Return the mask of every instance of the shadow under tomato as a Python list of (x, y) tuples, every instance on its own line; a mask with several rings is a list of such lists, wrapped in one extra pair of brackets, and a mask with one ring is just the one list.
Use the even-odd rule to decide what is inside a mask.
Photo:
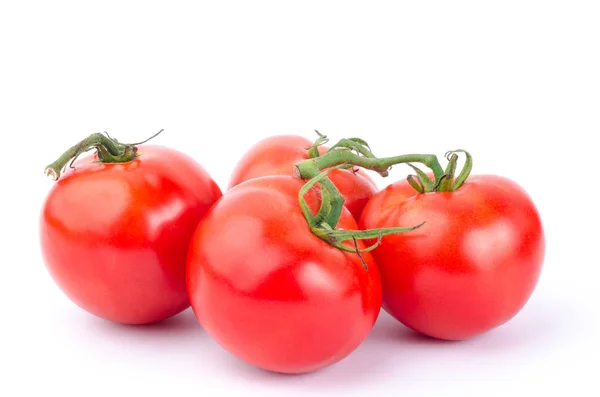
[(378, 368), (385, 366), (386, 358), (381, 352), (376, 352), (371, 349), (369, 341), (365, 341), (360, 347), (344, 359), (328, 367), (306, 374), (283, 374), (260, 369), (244, 362), (231, 355), (224, 353), (225, 357), (216, 363), (235, 376), (249, 383), (266, 384), (273, 386), (281, 385), (290, 388), (302, 390), (305, 386), (307, 390), (326, 390), (347, 389), (352, 385), (376, 382)]
[(391, 350), (401, 346), (418, 347), (426, 349), (436, 349), (440, 348), (449, 349), (468, 349), (472, 351), (487, 351), (491, 350), (504, 351), (512, 349), (519, 349), (526, 345), (542, 343), (548, 339), (553, 339), (569, 331), (564, 325), (575, 316), (563, 302), (553, 301), (532, 300), (520, 313), (504, 324), (485, 333), (463, 341), (448, 341), (435, 338), (419, 333), (405, 326), (383, 311), (380, 316), (378, 323), (370, 336), (384, 343), (389, 344)]
[(307, 392), (318, 390), (327, 390), (334, 391), (340, 389), (349, 390), (353, 385), (377, 382), (379, 375), (383, 375), (389, 357), (386, 353), (387, 347), (370, 336), (348, 356), (336, 363), (325, 368), (307, 374), (282, 374), (261, 369), (251, 365), (224, 351), (216, 361), (215, 364), (247, 382), (259, 384), (268, 384), (272, 386), (283, 385), (287, 388), (292, 388), (301, 390), (305, 388)]
[(382, 310), (378, 322), (371, 335), (372, 338), (382, 343), (386, 343), (391, 344), (390, 348), (397, 344), (426, 345), (436, 346), (457, 344), (457, 341), (448, 341), (435, 338), (417, 332), (405, 326), (401, 323)]
[(205, 337), (204, 331), (198, 322), (192, 310), (188, 309), (176, 315), (162, 321), (154, 323), (141, 325), (133, 325), (119, 324), (94, 317), (89, 317), (85, 327), (89, 331), (98, 334), (103, 337), (106, 342), (114, 341), (119, 344), (126, 341), (134, 345), (141, 344), (145, 345), (167, 339), (172, 343), (178, 345), (184, 343), (188, 344), (190, 339), (201, 339)]

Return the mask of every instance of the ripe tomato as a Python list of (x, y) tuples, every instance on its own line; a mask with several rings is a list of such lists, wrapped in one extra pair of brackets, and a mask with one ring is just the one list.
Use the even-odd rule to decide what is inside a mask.
[(199, 221), (208, 209), (221, 195), (220, 189), (203, 168), (190, 158), (174, 150), (156, 146), (139, 146), (138, 158), (125, 163), (107, 164), (95, 161), (93, 156), (80, 160), (75, 170), (67, 172), (52, 188), (44, 204), (41, 219), (41, 248), (48, 271), (56, 283), (72, 301), (90, 313), (113, 322), (136, 324), (155, 322), (174, 315), (189, 307), (185, 281), (186, 254), (190, 239)]
[[(230, 188), (250, 179), (272, 175), (295, 175), (295, 164), (309, 158), (308, 150), (313, 143), (304, 137), (292, 135), (279, 135), (267, 138), (259, 142), (249, 149), (236, 166), (229, 182)], [(371, 196), (378, 190), (376, 184), (363, 169), (351, 170), (338, 169), (330, 173), (329, 177), (336, 186), (345, 199), (345, 205), (356, 220), (360, 219), (361, 212)], [(320, 145), (319, 150), (321, 154), (327, 151), (326, 147)]]
[(529, 299), (538, 281), (544, 256), (545, 243), (541, 220), (534, 204), (525, 191), (513, 181), (499, 176), (470, 176), (464, 185), (455, 191), (418, 194), (404, 181), (393, 184), (375, 195), (365, 208), (360, 222), (361, 228), (391, 227), (425, 221), (425, 225), (409, 234), (397, 234), (384, 237), (381, 244), (372, 253), (382, 273), (383, 308), (399, 321), (414, 330), (433, 337), (450, 340), (462, 340), (484, 333), (508, 321), (519, 312)]
[[(289, 176), (270, 176), (250, 180), (231, 189), (211, 208), (198, 227), (190, 246), (187, 275), (188, 289), (193, 310), (206, 332), (228, 351), (242, 360), (261, 368), (280, 373), (306, 373), (331, 365), (349, 355), (366, 337), (374, 325), (381, 306), (381, 287), (378, 269), (369, 252), (362, 255), (369, 269), (364, 268), (358, 255), (335, 248), (313, 234), (308, 226), (298, 203), (298, 194), (304, 182)], [(344, 229), (357, 229), (356, 222), (345, 208), (338, 226)], [(307, 195), (307, 201), (313, 211), (318, 207), (319, 195), (314, 188)], [(359, 248), (365, 248), (359, 241)]]

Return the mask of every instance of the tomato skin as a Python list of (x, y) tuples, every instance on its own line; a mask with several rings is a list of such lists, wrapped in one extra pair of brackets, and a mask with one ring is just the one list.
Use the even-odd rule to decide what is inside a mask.
[(381, 219), (386, 218), (389, 211), (393, 210), (395, 206), (418, 194), (409, 184), (406, 179), (402, 179), (386, 187), (372, 196), (366, 205), (359, 221), (360, 229), (364, 229), (375, 228)]
[[(313, 142), (301, 136), (289, 135), (278, 135), (261, 140), (249, 149), (236, 165), (229, 182), (229, 188), (251, 179), (271, 175), (284, 175), (295, 176), (295, 164), (309, 158), (308, 149), (312, 146)], [(378, 190), (376, 184), (364, 170), (360, 169), (356, 171), (339, 169), (330, 173), (329, 177), (336, 186), (345, 199), (345, 205), (357, 221), (360, 217), (363, 209), (369, 200)], [(329, 150), (324, 146), (320, 146), (318, 151), (322, 154)]]
[(521, 310), (532, 294), (539, 278), (544, 258), (545, 238), (539, 213), (527, 193), (513, 181), (499, 176), (482, 175), (469, 177), (468, 181), (455, 192), (411, 193), (409, 183), (401, 182), (391, 185), (375, 196), (365, 209), (360, 223), (362, 228), (369, 228), (414, 225), (426, 220), (426, 225), (410, 233), (385, 236), (381, 245), (372, 252), (380, 268), (383, 288), (383, 308), (395, 318), (413, 330), (436, 338), (450, 340), (464, 340), (487, 332), (507, 322)]
[(91, 314), (114, 322), (128, 324), (142, 324), (156, 322), (174, 315), (189, 307), (185, 281), (185, 270), (188, 244), (198, 223), (207, 210), (221, 195), (220, 189), (204, 169), (189, 157), (168, 148), (147, 145), (139, 147), (139, 158), (131, 162), (119, 164), (106, 164), (95, 162), (92, 156), (79, 161), (75, 170), (66, 172), (54, 185), (46, 199), (41, 214), (40, 235), (43, 258), (50, 275), (64, 293), (76, 304)]
[[(188, 267), (188, 289), (193, 310), (205, 331), (229, 352), (248, 363), (269, 371), (294, 374), (311, 372), (333, 364), (350, 354), (367, 336), (377, 319), (381, 305), (381, 287), (378, 269), (370, 254), (362, 254), (369, 270), (364, 268), (357, 254), (344, 252), (331, 246), (311, 233), (299, 207), (297, 195), (304, 182), (290, 176), (270, 176), (250, 180), (231, 189), (214, 205), (201, 222), (190, 244)], [(356, 222), (345, 208), (339, 226), (345, 229), (357, 229)], [(306, 198), (314, 211), (318, 205), (318, 194), (312, 189)]]

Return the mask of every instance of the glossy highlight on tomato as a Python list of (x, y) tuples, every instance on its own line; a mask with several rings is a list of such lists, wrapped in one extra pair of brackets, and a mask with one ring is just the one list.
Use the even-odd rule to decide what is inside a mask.
[(176, 314), (189, 307), (185, 281), (186, 256), (190, 239), (199, 221), (209, 208), (221, 195), (220, 189), (205, 170), (191, 158), (179, 152), (165, 147), (147, 145), (138, 147), (137, 159), (122, 163), (101, 163), (94, 155), (78, 160), (75, 170), (68, 171), (53, 186), (43, 206), (40, 229), (42, 254), (47, 268), (54, 281), (71, 300), (88, 312), (110, 321), (127, 324), (142, 324), (160, 321)]
[[(247, 151), (237, 164), (228, 184), (230, 188), (250, 179), (272, 175), (284, 175), (295, 176), (295, 164), (310, 157), (308, 151), (313, 144), (310, 140), (300, 136), (292, 135), (276, 135), (259, 141)], [(362, 211), (369, 199), (378, 190), (376, 184), (365, 171), (357, 167), (355, 170), (348, 170), (340, 169), (332, 172), (329, 177), (345, 199), (344, 204), (356, 219), (360, 219)], [(322, 154), (329, 150), (324, 146), (320, 146), (318, 151)]]
[(469, 176), (464, 185), (452, 192), (432, 192), (419, 194), (405, 181), (394, 183), (376, 194), (366, 206), (360, 222), (361, 228), (391, 227), (425, 221), (425, 225), (409, 234), (400, 234), (383, 237), (381, 245), (372, 252), (381, 272), (383, 291), (383, 308), (399, 321), (416, 331), (436, 338), (450, 340), (464, 340), (487, 332), (507, 322), (521, 310), (532, 295), (541, 273), (544, 256), (545, 242), (541, 218), (531, 198), (517, 183), (504, 177), (489, 175)]
[[(304, 181), (288, 176), (269, 176), (249, 180), (232, 188), (210, 209), (199, 225), (190, 245), (187, 274), (189, 295), (194, 312), (207, 333), (229, 352), (245, 362), (270, 371), (294, 374), (311, 372), (334, 364), (350, 354), (369, 334), (378, 316), (381, 304), (381, 283), (377, 266), (369, 253), (362, 254), (367, 270), (355, 252), (346, 252), (332, 246), (312, 233), (298, 203), (298, 195)], [(340, 229), (357, 229), (356, 223), (348, 210), (344, 209), (339, 224)], [(315, 188), (308, 192), (306, 199), (313, 213), (318, 209), (320, 196)], [(359, 248), (365, 248), (359, 240)]]

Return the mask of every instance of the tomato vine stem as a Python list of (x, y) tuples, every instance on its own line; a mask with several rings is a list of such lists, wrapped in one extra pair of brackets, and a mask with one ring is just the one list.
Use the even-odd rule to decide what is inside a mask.
[(59, 179), (64, 169), (70, 163), (72, 167), (72, 163), (82, 154), (90, 150), (96, 149), (99, 161), (105, 163), (122, 163), (134, 160), (137, 156), (137, 146), (147, 142), (160, 134), (164, 131), (161, 129), (160, 131), (149, 138), (141, 142), (132, 144), (123, 144), (114, 139), (107, 133), (94, 133), (68, 149), (55, 161), (45, 168), (45, 174), (51, 176), (55, 181)]
[(320, 156), (305, 160), (296, 164), (298, 176), (303, 179), (309, 179), (314, 176), (322, 170), (342, 164), (347, 164), (375, 171), (383, 176), (387, 176), (389, 168), (394, 165), (404, 163), (420, 163), (430, 168), (433, 172), (437, 181), (444, 173), (444, 171), (435, 155), (427, 154), (409, 154), (385, 158), (367, 157), (363, 155), (357, 154), (349, 150), (337, 147)]
[[(450, 192), (460, 188), (466, 181), (472, 169), (472, 157), (467, 151), (460, 149), (447, 152), (445, 156), (448, 161), (447, 168), (443, 169), (437, 157), (432, 154), (409, 154), (384, 158), (376, 158), (367, 142), (359, 138), (342, 139), (323, 154), (319, 156), (318, 147), (328, 141), (328, 137), (318, 132), (318, 138), (309, 149), (309, 159), (301, 161), (295, 165), (296, 176), (307, 181), (299, 193), (299, 204), (313, 234), (340, 250), (360, 254), (374, 249), (381, 243), (383, 236), (398, 233), (409, 232), (421, 227), (424, 223), (408, 227), (385, 228), (362, 230), (344, 230), (336, 229), (343, 209), (344, 198), (328, 176), (334, 170), (360, 167), (377, 172), (385, 178), (393, 165), (405, 163), (415, 171), (415, 175), (407, 175), (408, 183), (419, 193), (442, 191)], [(321, 188), (321, 205), (317, 214), (313, 216), (304, 197), (307, 192), (318, 184)], [(458, 152), (466, 155), (465, 163), (460, 173), (455, 177), (458, 160)], [(376, 239), (375, 243), (364, 249), (359, 249), (356, 241), (363, 239), (371, 240)], [(431, 169), (433, 173), (433, 179), (412, 163), (419, 163)], [(352, 240), (354, 248), (343, 243)], [(366, 269), (366, 263), (361, 255), (361, 260)]]
[[(296, 164), (296, 175), (302, 179), (308, 180), (316, 176), (322, 171), (332, 167), (341, 166), (345, 169), (355, 167), (359, 167), (377, 172), (383, 177), (387, 177), (389, 169), (393, 166), (399, 164), (407, 164), (417, 173), (407, 177), (409, 183), (418, 193), (426, 193), (436, 191), (452, 191), (456, 190), (465, 183), (472, 169), (472, 157), (467, 151), (460, 149), (447, 152), (445, 157), (449, 162), (447, 169), (443, 169), (436, 155), (430, 154), (410, 154), (381, 158), (376, 157), (372, 152), (367, 142), (359, 138), (350, 138), (341, 140), (330, 148), (327, 152), (319, 156), (313, 156)], [(465, 163), (459, 175), (455, 177), (459, 152), (466, 155)], [(429, 168), (433, 173), (433, 182), (426, 173), (412, 163), (419, 163)], [(311, 149), (315, 148), (321, 141), (328, 138), (319, 133), (319, 138)]]

